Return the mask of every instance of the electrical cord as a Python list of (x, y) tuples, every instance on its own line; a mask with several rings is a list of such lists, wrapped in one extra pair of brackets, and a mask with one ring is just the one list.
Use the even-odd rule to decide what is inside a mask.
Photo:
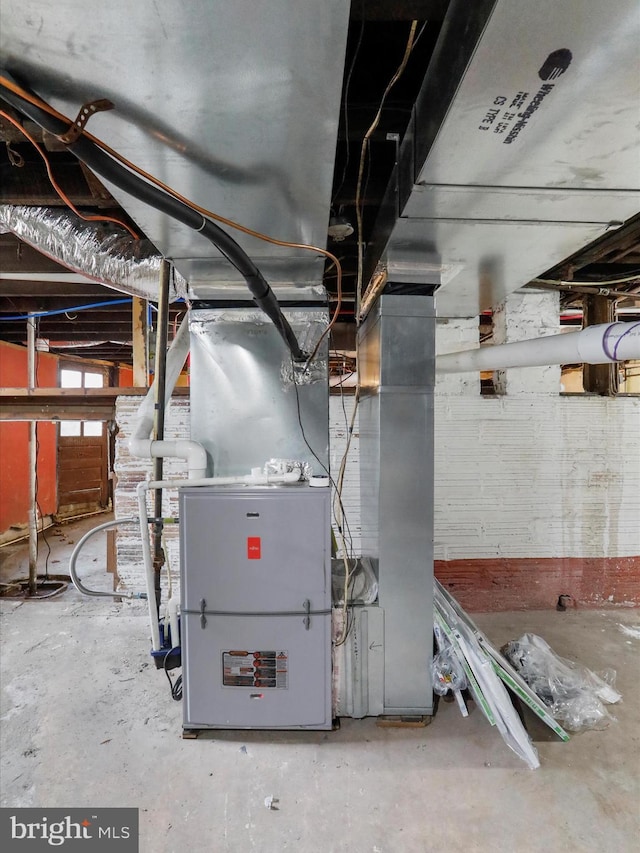
[(60, 309), (36, 312), (29, 314), (2, 315), (2, 321), (10, 321), (25, 320), (32, 316), (37, 318), (53, 316), (62, 314), (66, 314), (71, 311), (80, 311), (102, 307), (132, 303), (130, 298), (125, 299), (109, 300), (105, 301)]
[(365, 161), (369, 147), (370, 139), (380, 121), (384, 104), (391, 90), (402, 75), (406, 67), (415, 43), (415, 37), (418, 21), (413, 21), (411, 25), (408, 39), (402, 60), (398, 68), (389, 82), (383, 94), (376, 114), (362, 141), (355, 200), (357, 227), (358, 263), (357, 261), (358, 273), (356, 289), (357, 305), (359, 309), (363, 280), (364, 244), (363, 239), (363, 220), (362, 187)]
[(177, 677), (175, 681), (172, 681), (167, 668), (167, 663), (170, 656), (174, 653), (180, 651), (180, 647), (174, 647), (167, 652), (163, 660), (163, 669), (170, 685), (171, 696), (173, 700), (178, 701), (182, 700), (183, 694), (183, 678), (182, 674)]
[(116, 224), (126, 229), (135, 240), (139, 239), (139, 235), (129, 226), (123, 221), (113, 217), (94, 215), (86, 215), (80, 212), (61, 188), (54, 178), (50, 163), (48, 158), (38, 143), (28, 131), (15, 119), (3, 110), (0, 110), (0, 116), (9, 122), (20, 131), (36, 150), (44, 162), (49, 180), (57, 194), (68, 207), (80, 218), (85, 221), (91, 221), (108, 222)]
[(536, 283), (562, 285), (591, 286), (597, 287), (634, 282), (640, 280), (640, 271), (635, 274), (623, 277), (612, 279), (594, 280), (586, 281), (554, 279), (554, 280), (538, 278), (533, 279), (532, 282)]
[[(201, 214), (204, 220), (197, 228), (193, 225), (188, 226), (204, 233), (207, 229), (204, 216), (260, 240), (277, 246), (301, 249), (323, 255), (336, 264), (337, 280), (337, 297), (335, 309), (328, 328), (318, 342), (315, 349), (306, 360), (308, 364), (315, 356), (322, 342), (339, 317), (342, 300), (342, 268), (338, 258), (326, 249), (303, 243), (280, 240), (242, 225), (194, 203), (169, 186), (131, 162), (96, 137), (84, 130), (78, 142), (71, 150), (77, 155), (78, 143), (90, 141), (99, 149), (111, 158), (147, 181), (190, 210)], [(55, 110), (41, 99), (26, 90), (4, 74), (0, 73), (0, 89), (4, 90), (3, 96), (7, 102), (27, 115), (43, 127), (42, 122), (48, 117), (57, 120), (56, 130), (49, 130), (56, 135), (65, 132), (71, 123), (67, 117)], [(217, 233), (222, 235), (244, 254), (243, 250), (222, 229), (217, 229)], [(258, 300), (250, 285), (250, 289), (258, 304), (273, 321), (272, 316)], [(25, 103), (38, 111), (31, 116), (25, 109)], [(215, 242), (214, 244), (224, 254), (223, 250)], [(300, 350), (298, 360), (303, 360)], [(97, 172), (96, 167), (87, 162)]]

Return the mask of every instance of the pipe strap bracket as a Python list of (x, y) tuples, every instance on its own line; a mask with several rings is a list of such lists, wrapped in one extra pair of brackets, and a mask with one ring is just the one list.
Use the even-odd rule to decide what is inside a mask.
[(107, 111), (115, 108), (115, 104), (108, 99), (105, 98), (85, 103), (81, 108), (74, 122), (65, 133), (57, 136), (58, 139), (65, 144), (72, 145), (82, 134), (88, 121), (96, 112)]

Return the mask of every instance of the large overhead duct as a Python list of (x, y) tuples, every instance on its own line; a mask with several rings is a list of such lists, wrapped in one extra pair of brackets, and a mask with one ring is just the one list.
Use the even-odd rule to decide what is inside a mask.
[(435, 292), (438, 316), (475, 316), (600, 235), (640, 210), (640, 173), (637, 160), (637, 129), (640, 77), (635, 72), (640, 34), (640, 7), (636, 1), (558, 0), (481, 0), (475, 3), (452, 0), (406, 134), (399, 148), (397, 166), (378, 218), (367, 257), (366, 282), (382, 259), (391, 285), (416, 286), (420, 291)]
[[(161, 262), (163, 258), (149, 240), (134, 240), (109, 224), (84, 221), (69, 210), (26, 206), (0, 205), (0, 228), (12, 233), (31, 247), (71, 270), (124, 293), (157, 302)], [(186, 296), (187, 284), (182, 276), (176, 273), (170, 286), (170, 301)]]
[[(24, 0), (8, 3), (0, 36), (0, 58), (5, 68), (64, 114), (73, 118), (84, 103), (107, 97), (116, 107), (91, 119), (89, 131), (194, 202), (253, 229), (289, 241), (323, 246), (326, 240), (349, 12), (348, 0), (252, 0), (248, 19), (246, 5), (218, 0), (191, 0), (187, 5), (155, 0), (115, 0), (99, 8), (82, 0)], [(239, 284), (243, 278), (214, 247), (189, 227), (171, 222), (165, 213), (148, 205), (108, 180), (104, 183), (145, 234), (189, 281), (195, 298), (207, 298), (207, 286)], [(274, 246), (242, 234), (237, 240), (272, 286), (318, 284), (322, 279), (324, 260), (319, 255), (293, 247)], [(172, 34), (169, 52), (166, 33)]]

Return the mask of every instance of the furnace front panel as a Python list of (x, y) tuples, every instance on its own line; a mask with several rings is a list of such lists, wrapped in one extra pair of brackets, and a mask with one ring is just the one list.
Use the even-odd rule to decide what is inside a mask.
[(184, 684), (184, 728), (303, 728), (326, 729), (331, 728), (330, 489), (299, 486), (237, 489), (228, 487), (186, 488), (180, 494), (182, 613), (182, 649)]

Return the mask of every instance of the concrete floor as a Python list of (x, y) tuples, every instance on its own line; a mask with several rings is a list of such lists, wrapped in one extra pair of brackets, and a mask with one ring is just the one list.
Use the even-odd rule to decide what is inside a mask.
[[(639, 626), (638, 610), (502, 613), (477, 616), (478, 623), (498, 646), (528, 630), (543, 636), (558, 653), (580, 660), (594, 669), (615, 666), (623, 702), (613, 710), (618, 720), (605, 731), (584, 733), (563, 744), (534, 723), (530, 728), (540, 755), (541, 769), (531, 772), (506, 746), (477, 710), (463, 720), (455, 705), (442, 703), (431, 727), (414, 730), (379, 729), (373, 720), (343, 720), (340, 731), (329, 733), (216, 732), (191, 742), (181, 739), (181, 705), (170, 698), (166, 677), (149, 663), (146, 615), (107, 600), (87, 599), (72, 588), (58, 598), (37, 602), (2, 601), (2, 717), (1, 805), (77, 807), (135, 806), (140, 808), (140, 850), (144, 853), (199, 853), (294, 850), (298, 853), (419, 853), (442, 850), (489, 853), (520, 851), (595, 851), (619, 853), (636, 849), (640, 821), (639, 640), (623, 632), (620, 626)], [(63, 536), (50, 534), (54, 550), (49, 563), (50, 572), (66, 571), (65, 559), (82, 532), (103, 519), (94, 518), (61, 528)], [(96, 587), (110, 583), (104, 575), (104, 540), (98, 537), (81, 561), (83, 580)], [(26, 573), (26, 545), (0, 548), (4, 577)], [(268, 795), (279, 799), (277, 811), (264, 808)]]

